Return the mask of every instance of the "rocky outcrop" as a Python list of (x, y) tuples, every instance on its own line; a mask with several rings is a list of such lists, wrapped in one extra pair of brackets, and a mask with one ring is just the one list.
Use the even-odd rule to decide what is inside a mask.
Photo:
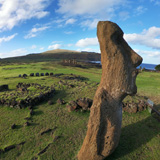
[(88, 129), (82, 146), (78, 154), (78, 160), (103, 160), (108, 156), (115, 150), (118, 145), (121, 131), (122, 113), (122, 101), (127, 95), (131, 95), (137, 93), (137, 88), (135, 82), (138, 71), (137, 73), (136, 67), (141, 64), (142, 58), (130, 48), (126, 41), (123, 38), (123, 32), (118, 25), (112, 22), (108, 21), (102, 21), (98, 23), (97, 30), (97, 34), (100, 45), (101, 53), (102, 72), (101, 81), (94, 97), (89, 120), (88, 125)]
[(94, 102), (90, 99), (85, 97), (84, 98), (80, 98), (75, 101), (70, 101), (66, 106), (69, 112), (74, 111), (79, 111), (77, 110), (86, 111), (90, 110), (91, 106), (92, 106), (92, 102)]
[(129, 102), (123, 103), (123, 104), (122, 108), (123, 106), (122, 110), (125, 112), (131, 113), (135, 113), (143, 111), (147, 109), (148, 107), (147, 101), (146, 103), (144, 100), (143, 100), (139, 101), (139, 103), (131, 102)]

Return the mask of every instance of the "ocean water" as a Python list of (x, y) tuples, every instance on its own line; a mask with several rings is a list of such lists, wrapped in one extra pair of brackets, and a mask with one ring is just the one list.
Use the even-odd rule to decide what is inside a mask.
[(150, 70), (155, 70), (156, 65), (155, 64), (151, 64), (143, 63), (141, 65), (136, 68), (142, 67), (142, 70), (144, 68)]
[[(143, 63), (141, 65), (136, 68), (138, 68), (142, 67), (142, 70), (144, 68), (150, 70), (155, 70), (156, 65), (155, 64), (151, 64)], [(100, 63), (101, 65), (101, 61), (90, 61), (93, 63)]]

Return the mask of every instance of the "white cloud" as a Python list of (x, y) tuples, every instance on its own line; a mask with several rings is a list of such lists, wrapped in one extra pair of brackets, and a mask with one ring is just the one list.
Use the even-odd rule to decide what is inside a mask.
[(42, 26), (44, 27), (35, 28), (37, 27), (32, 28), (29, 32), (24, 38), (27, 39), (35, 37), (41, 32), (49, 28), (48, 26)]
[(142, 6), (138, 6), (135, 10), (135, 14), (138, 15), (140, 15), (146, 12), (147, 10), (148, 9)]
[(91, 29), (95, 28), (97, 26), (97, 22), (100, 20), (110, 20), (114, 15), (115, 17), (115, 12), (118, 5), (118, 7), (126, 3), (129, 0), (59, 0), (57, 12), (66, 16), (64, 17), (76, 17), (77, 20), (82, 22), (80, 25), (84, 27), (88, 27)]
[(63, 33), (70, 35), (68, 34), (73, 34), (75, 32), (71, 31), (66, 31)]
[(143, 30), (143, 32), (139, 34), (134, 33), (132, 34), (124, 34), (124, 39), (125, 37), (126, 41), (132, 44), (144, 45), (145, 46), (150, 47), (154, 49), (160, 49), (160, 28), (154, 27), (154, 26), (152, 27), (147, 30)]
[(58, 49), (63, 45), (59, 44), (55, 44), (48, 46), (48, 49)]
[(83, 26), (88, 27), (90, 27), (88, 28), (93, 29), (97, 27), (97, 24), (100, 19), (95, 19), (91, 20), (86, 20), (81, 23), (81, 26), (85, 27)]
[(10, 30), (11, 29), (15, 26), (19, 24), (19, 23), (32, 18), (37, 18), (39, 19), (46, 16), (49, 12), (43, 10), (48, 6), (49, 2), (49, 0), (1, 0), (0, 3), (0, 31), (6, 30)]
[(99, 12), (103, 13), (104, 11), (111, 10), (109, 11), (113, 10), (113, 7), (118, 5), (124, 2), (124, 0), (106, 0), (59, 0), (59, 6), (60, 8), (56, 11), (63, 14), (76, 15), (81, 15), (86, 14), (95, 15), (101, 13)]
[(158, 0), (149, 0), (154, 3), (154, 4), (159, 6), (160, 5), (160, 1)]
[(75, 44), (67, 44), (67, 47), (70, 47), (74, 45)]
[(96, 38), (86, 38), (84, 39), (80, 39), (76, 44), (76, 46), (81, 47), (94, 46), (98, 45), (98, 39)]
[(123, 11), (119, 13), (120, 20), (124, 21), (128, 19), (130, 17), (129, 12)]
[(91, 48), (83, 48), (85, 49), (81, 49), (81, 51), (93, 52), (100, 53), (100, 50)]
[(151, 57), (155, 57), (153, 58), (157, 57), (156, 58), (159, 57), (160, 57), (160, 51), (148, 51), (135, 49), (136, 52), (141, 55), (145, 55)]
[(27, 50), (24, 48), (19, 48), (21, 49), (17, 49), (6, 53), (0, 53), (0, 58), (13, 57), (17, 56), (21, 56), (25, 54), (27, 54)]
[(32, 45), (31, 48), (32, 49), (36, 49), (38, 47), (36, 45)]
[(39, 50), (44, 50), (44, 47), (40, 47), (42, 48), (39, 48)]
[(78, 20), (71, 18), (67, 20), (65, 24), (67, 25), (68, 24), (73, 24)]
[(0, 43), (9, 41), (13, 39), (17, 34), (18, 33), (16, 33), (12, 35), (7, 37), (3, 36), (5, 37), (0, 38)]

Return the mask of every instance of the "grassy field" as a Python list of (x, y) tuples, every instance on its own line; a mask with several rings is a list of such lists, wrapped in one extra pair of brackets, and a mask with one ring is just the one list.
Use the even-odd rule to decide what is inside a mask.
[[(89, 116), (89, 112), (68, 112), (66, 107), (57, 103), (57, 99), (60, 98), (64, 99), (67, 103), (72, 100), (79, 98), (87, 97), (93, 99), (97, 87), (101, 77), (101, 69), (95, 68), (80, 68), (76, 67), (62, 66), (55, 62), (40, 62), (38, 63), (20, 64), (0, 65), (0, 84), (8, 84), (11, 91), (15, 90), (17, 83), (21, 82), (26, 83), (38, 83), (42, 85), (50, 86), (53, 85), (57, 91), (51, 99), (54, 103), (50, 106), (47, 101), (35, 106), (33, 110), (34, 111), (33, 115), (28, 114), (30, 113), (29, 108), (21, 109), (17, 109), (4, 106), (0, 106), (0, 149), (4, 149), (9, 146), (14, 145), (14, 148), (3, 153), (0, 152), (0, 159), (5, 160), (32, 160), (36, 159), (43, 160), (74, 160), (82, 144), (86, 131), (87, 124)], [(119, 145), (113, 154), (106, 159), (108, 160), (158, 160), (160, 156), (159, 147), (160, 149), (160, 122), (156, 119), (146, 110), (145, 111), (134, 114), (123, 113), (122, 131)], [(158, 73), (143, 72), (137, 76), (138, 95), (149, 97), (158, 107), (160, 104), (160, 74)], [(64, 75), (57, 77), (46, 76), (32, 77), (29, 76), (25, 79), (18, 77), (21, 74), (38, 73), (54, 72), (54, 74), (63, 73)], [(66, 80), (65, 77), (71, 74), (79, 75), (85, 78), (82, 80)], [(65, 83), (75, 85), (71, 88), (59, 83), (59, 81), (63, 81)], [(12, 124), (16, 124), (16, 129), (11, 129)], [(31, 124), (28, 126), (23, 125), (27, 122)], [(48, 129), (50, 129), (47, 133), (41, 134)]]

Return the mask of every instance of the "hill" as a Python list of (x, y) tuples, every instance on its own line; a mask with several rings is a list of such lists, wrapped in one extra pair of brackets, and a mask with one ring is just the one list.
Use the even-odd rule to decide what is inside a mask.
[(86, 51), (81, 52), (69, 50), (59, 49), (55, 49), (57, 50), (50, 50), (45, 52), (39, 53), (34, 53), (23, 56), (0, 59), (1, 62), (34, 62), (49, 61), (53, 61), (65, 59), (74, 59), (78, 61), (100, 61), (101, 58), (101, 54), (93, 52), (84, 52)]

